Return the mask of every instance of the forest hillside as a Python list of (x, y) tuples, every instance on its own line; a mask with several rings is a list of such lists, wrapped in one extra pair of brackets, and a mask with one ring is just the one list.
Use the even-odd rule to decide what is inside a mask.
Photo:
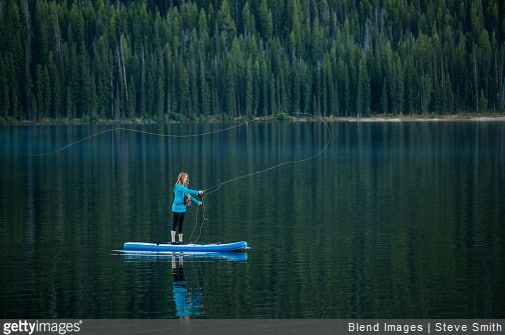
[(505, 2), (498, 0), (363, 0), (179, 0), (122, 0), (0, 0), (0, 123), (16, 120), (146, 118), (160, 121), (202, 119), (210, 117), (255, 117), (280, 113), (308, 113), (326, 116), (412, 115), (437, 115), (470, 112), (503, 113), (505, 109)]

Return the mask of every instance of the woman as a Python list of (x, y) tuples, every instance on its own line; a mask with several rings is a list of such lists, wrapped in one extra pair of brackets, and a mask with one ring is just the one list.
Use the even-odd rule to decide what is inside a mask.
[[(173, 219), (173, 223), (171, 233), (171, 240), (172, 244), (183, 244), (183, 231), (182, 229), (187, 206), (189, 206), (192, 202), (198, 205), (202, 205), (202, 202), (198, 200), (190, 195), (201, 195), (205, 192), (202, 190), (193, 190), (186, 187), (189, 185), (189, 177), (187, 173), (181, 172), (178, 176), (174, 189), (175, 198), (172, 205)], [(176, 234), (178, 234), (178, 241), (176, 241)]]

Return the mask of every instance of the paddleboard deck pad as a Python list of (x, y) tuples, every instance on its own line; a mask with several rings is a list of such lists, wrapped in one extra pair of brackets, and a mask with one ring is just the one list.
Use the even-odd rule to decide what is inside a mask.
[(198, 244), (191, 243), (187, 244), (172, 244), (169, 242), (124, 242), (124, 251), (139, 251), (162, 252), (222, 252), (245, 251), (248, 247), (246, 241), (241, 241), (229, 243), (220, 243)]

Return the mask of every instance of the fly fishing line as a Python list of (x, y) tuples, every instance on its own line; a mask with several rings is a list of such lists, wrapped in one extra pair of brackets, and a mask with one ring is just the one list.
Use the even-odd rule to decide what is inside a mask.
[[(247, 178), (266, 173), (284, 166), (302, 163), (315, 159), (322, 155), (327, 149), (330, 143), (331, 135), (331, 129), (328, 122), (324, 118), (307, 113), (289, 113), (289, 117), (309, 117), (317, 119), (324, 125), (325, 133), (325, 139), (324, 144), (319, 151), (312, 155), (303, 158), (285, 161), (273, 165), (262, 169), (228, 179), (211, 186), (205, 188), (206, 192), (202, 196), (202, 218), (198, 235), (194, 241), (192, 238), (198, 225), (198, 208), (196, 214), (196, 222), (190, 236), (190, 241), (195, 242), (199, 240), (202, 234), (204, 223), (210, 220), (205, 215), (206, 211), (204, 199), (210, 195), (218, 191), (225, 186), (231, 183)], [(213, 135), (239, 128), (258, 120), (264, 120), (261, 118), (257, 118), (238, 123), (225, 128), (199, 133), (178, 135), (180, 134), (169, 134), (129, 128), (123, 126), (115, 127), (94, 133), (48, 152), (35, 154), (31, 153), (11, 153), (6, 155), (23, 155), (37, 157), (42, 157), (54, 155), (66, 150), (78, 144), (88, 141), (92, 139), (109, 133), (120, 132), (130, 132), (145, 135), (166, 138), (174, 138), (179, 139), (201, 137)]]

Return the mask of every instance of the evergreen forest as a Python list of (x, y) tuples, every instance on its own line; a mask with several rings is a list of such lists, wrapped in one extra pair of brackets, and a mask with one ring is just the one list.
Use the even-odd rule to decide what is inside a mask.
[(56, 120), (121, 120), (131, 118), (164, 121), (267, 116), (279, 113), (305, 113), (336, 117), (382, 115), (438, 115), (464, 113), (503, 113), (505, 109), (505, 1), (495, 0), (209, 0), (0, 0), (0, 122)]

